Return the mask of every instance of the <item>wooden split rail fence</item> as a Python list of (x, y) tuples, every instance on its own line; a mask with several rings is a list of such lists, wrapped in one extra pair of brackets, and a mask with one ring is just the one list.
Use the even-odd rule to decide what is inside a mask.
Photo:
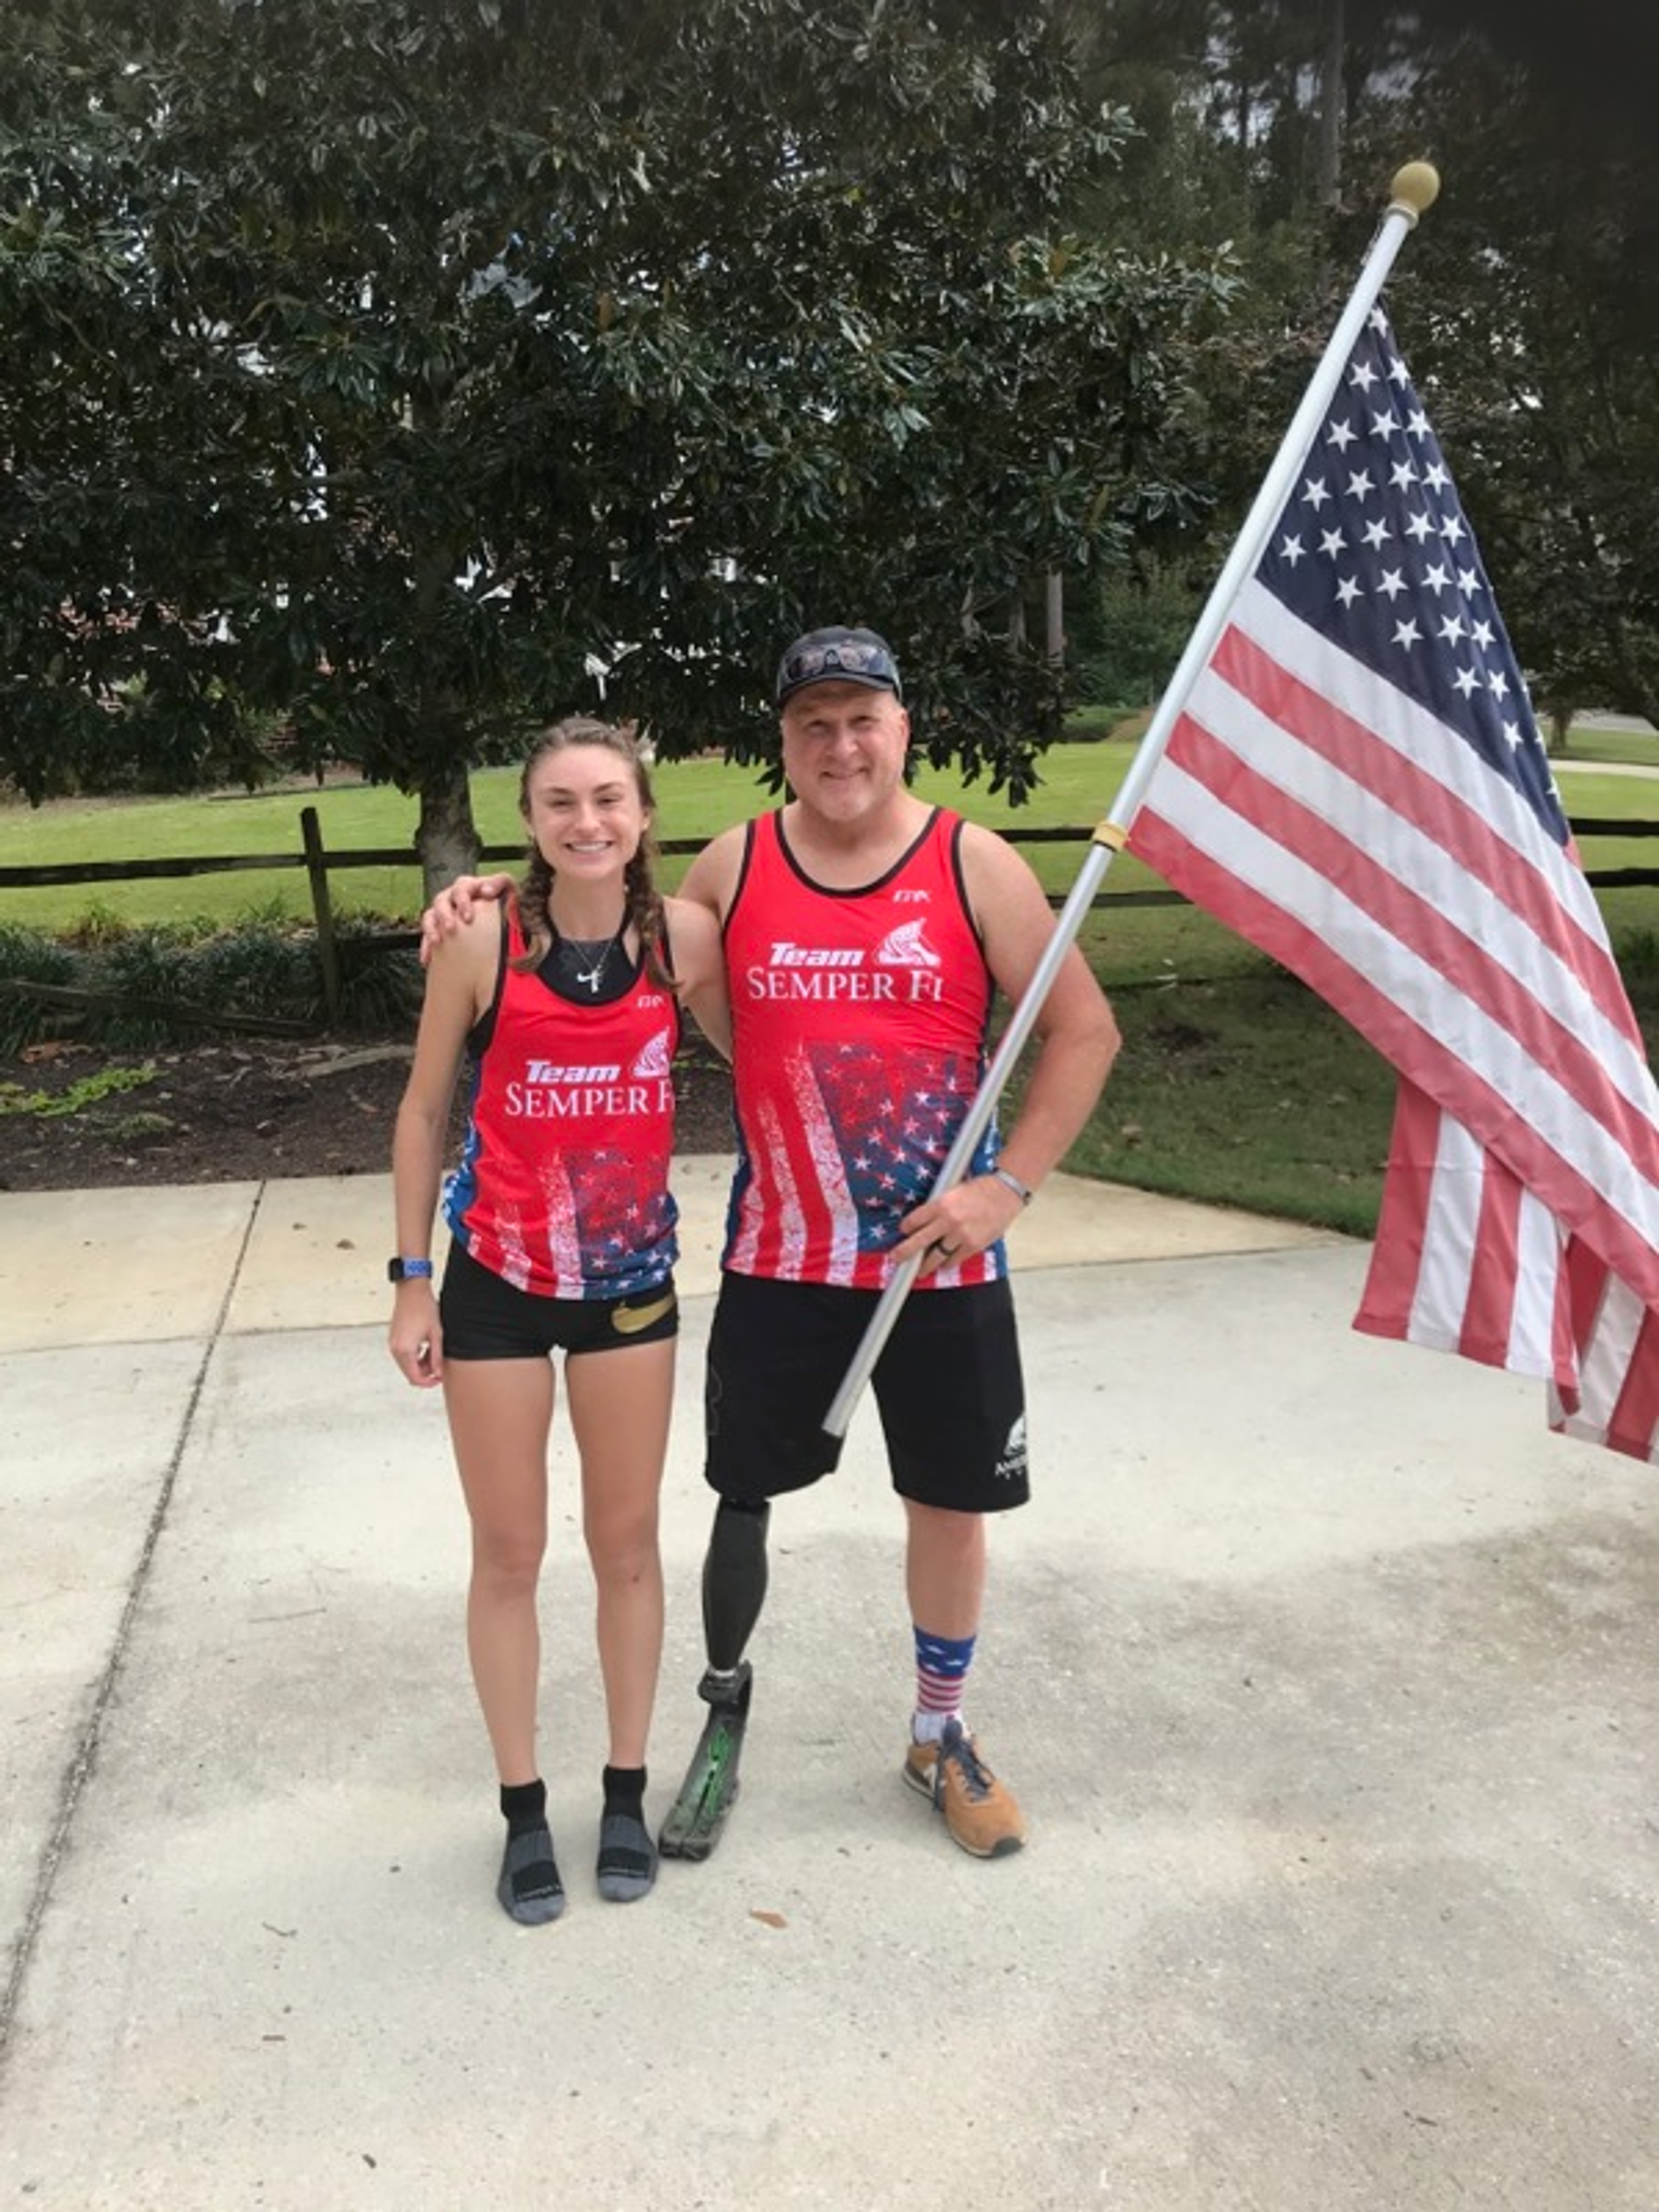
[[(218, 872), (304, 869), (307, 876), (315, 925), (325, 1005), (331, 1022), (337, 1018), (342, 995), (342, 960), (329, 885), (331, 871), (416, 865), (416, 855), (407, 848), (325, 849), (317, 809), (307, 805), (301, 810), (301, 848), (298, 852), (127, 860), (30, 866), (0, 866), (0, 890), (190, 877)], [(1577, 820), (1573, 831), (1580, 845), (1599, 837), (1632, 839), (1659, 836), (1659, 823), (1615, 819)], [(1009, 828), (1000, 833), (1013, 843), (1087, 845), (1094, 825), (1085, 827)], [(1659, 885), (1659, 869), (1624, 868), (1587, 872), (1589, 884), (1598, 890)], [(353, 956), (368, 957), (413, 948), (419, 941), (415, 932), (388, 930), (352, 940)], [(1092, 905), (1146, 906), (1186, 903), (1176, 891), (1162, 889), (1100, 893)], [(523, 842), (483, 847), (479, 863), (517, 866), (524, 855)], [(658, 849), (665, 855), (689, 855), (701, 849), (704, 839), (659, 839)], [(1063, 904), (1065, 893), (1050, 894), (1052, 906)]]

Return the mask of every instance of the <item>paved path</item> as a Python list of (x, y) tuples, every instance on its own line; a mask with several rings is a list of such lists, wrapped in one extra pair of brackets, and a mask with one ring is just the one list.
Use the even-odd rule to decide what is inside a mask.
[[(1351, 1243), (1060, 1179), (1016, 1230), (1039, 1502), (996, 1529), (991, 1604), (972, 1710), (1032, 1816), (1031, 1848), (993, 1866), (969, 1862), (897, 1777), (909, 1672), (893, 1508), (866, 1407), (835, 1481), (779, 1508), (744, 1801), (710, 1864), (669, 1867), (646, 1904), (605, 1907), (589, 1876), (602, 1742), (567, 1449), (559, 1452), (545, 1619), (551, 1800), (573, 1903), (553, 1929), (515, 1930), (494, 1905), (494, 1787), (460, 1650), (464, 1534), (438, 1403), (402, 1386), (382, 1352), (389, 1191), (380, 1180), (0, 1198), (0, 2206), (84, 2212), (579, 2208), (579, 2212), (920, 2212), (1133, 2207), (1133, 2212), (1651, 2212), (1659, 2200), (1658, 1504), (1652, 1473), (1547, 1434), (1532, 1387), (1350, 1333), (1365, 1253)], [(696, 1569), (707, 1522), (690, 1386), (678, 1416), (665, 1506), (672, 1618), (651, 1799), (658, 1813), (696, 1730)], [(688, 1162), (687, 1382), (701, 1362), (724, 1163)]]
[(1571, 727), (1574, 733), (1590, 734), (1599, 731), (1614, 731), (1629, 733), (1654, 734), (1654, 724), (1642, 717), (1597, 710), (1576, 715)]

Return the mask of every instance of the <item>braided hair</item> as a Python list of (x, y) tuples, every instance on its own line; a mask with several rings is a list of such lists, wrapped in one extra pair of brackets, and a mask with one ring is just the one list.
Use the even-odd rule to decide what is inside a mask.
[[(630, 726), (622, 726), (581, 716), (568, 716), (544, 731), (530, 749), (520, 775), (520, 812), (528, 821), (530, 781), (538, 765), (547, 757), (576, 747), (599, 748), (613, 754), (629, 768), (644, 812), (654, 817), (654, 799), (647, 770)], [(642, 967), (653, 981), (672, 991), (678, 988), (664, 957), (665, 916), (663, 901), (654, 882), (655, 843), (647, 825), (624, 872), (624, 929), (632, 925), (640, 941)], [(516, 970), (534, 970), (559, 940), (550, 907), (555, 872), (532, 838), (520, 892), (520, 907), (527, 951), (512, 963)]]

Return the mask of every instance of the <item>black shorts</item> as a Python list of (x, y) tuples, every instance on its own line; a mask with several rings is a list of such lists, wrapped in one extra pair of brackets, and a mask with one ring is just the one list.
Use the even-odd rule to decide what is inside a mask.
[(556, 1298), (522, 1291), (476, 1261), (459, 1243), (452, 1243), (443, 1277), (439, 1304), (445, 1358), (461, 1360), (543, 1358), (559, 1347), (570, 1356), (651, 1343), (677, 1335), (680, 1321), (672, 1278), (659, 1286), (619, 1300)]
[[(918, 1504), (981, 1514), (1019, 1506), (1029, 1499), (1024, 1388), (1011, 1285), (1005, 1279), (987, 1285), (913, 1292), (905, 1300), (871, 1377), (896, 1492)], [(709, 1339), (706, 1388), (707, 1482), (722, 1496), (752, 1503), (808, 1486), (834, 1468), (840, 1447), (820, 1426), (851, 1365), (879, 1297), (877, 1292), (785, 1282), (726, 1273), (722, 1281)]]

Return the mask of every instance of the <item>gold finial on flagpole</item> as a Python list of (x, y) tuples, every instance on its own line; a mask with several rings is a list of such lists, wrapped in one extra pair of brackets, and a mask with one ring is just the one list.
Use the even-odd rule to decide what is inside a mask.
[(1413, 161), (1401, 167), (1394, 177), (1391, 188), (1390, 212), (1398, 211), (1407, 216), (1413, 225), (1434, 202), (1441, 187), (1438, 171), (1427, 161)]

